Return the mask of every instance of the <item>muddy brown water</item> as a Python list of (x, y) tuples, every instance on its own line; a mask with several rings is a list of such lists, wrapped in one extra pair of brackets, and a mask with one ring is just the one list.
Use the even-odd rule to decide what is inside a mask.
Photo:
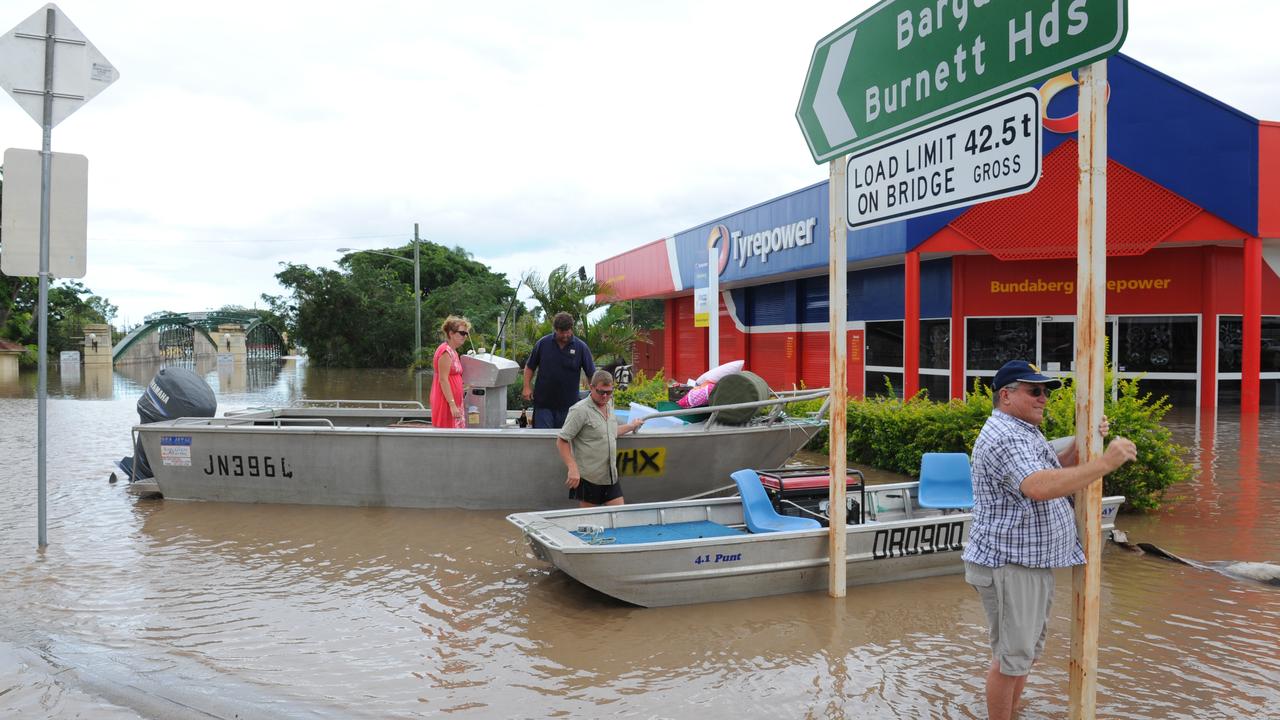
[[(127, 453), (137, 398), (154, 367), (92, 373), (53, 367), (49, 381), (48, 549), (37, 550), (35, 374), (0, 382), (0, 607), (0, 716), (64, 718), (632, 717), (649, 718), (783, 717), (983, 718), (982, 679), (987, 663), (985, 620), (977, 597), (959, 575), (851, 589), (844, 600), (813, 593), (687, 607), (640, 609), (605, 598), (535, 559), (501, 512), (248, 505), (137, 500), (107, 481), (111, 460)], [(1280, 718), (1280, 590), (1108, 547), (1104, 549), (1098, 707), (1100, 718)], [(1147, 516), (1122, 516), (1118, 524), (1136, 541), (1150, 542), (1192, 559), (1280, 562), (1280, 418), (1271, 411), (1248, 423), (1226, 409), (1216, 417), (1183, 412), (1168, 421), (1198, 469), (1194, 480), (1171, 491), (1167, 508)], [(219, 395), (219, 411), (312, 398), (408, 399), (414, 391), (403, 371), (337, 371), (292, 364), (247, 369), (200, 367)], [(1061, 572), (1047, 654), (1027, 685), (1025, 719), (1066, 715), (1070, 573)]]

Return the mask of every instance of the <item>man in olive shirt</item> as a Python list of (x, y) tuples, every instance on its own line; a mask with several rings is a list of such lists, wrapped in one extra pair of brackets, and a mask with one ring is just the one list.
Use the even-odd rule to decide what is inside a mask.
[(557, 436), (557, 449), (568, 470), (566, 482), (570, 499), (578, 499), (580, 507), (623, 504), (624, 500), (616, 466), (617, 437), (636, 430), (643, 424), (643, 419), (635, 419), (619, 427), (611, 402), (614, 380), (609, 371), (599, 370), (592, 375), (590, 394), (570, 408), (564, 423)]

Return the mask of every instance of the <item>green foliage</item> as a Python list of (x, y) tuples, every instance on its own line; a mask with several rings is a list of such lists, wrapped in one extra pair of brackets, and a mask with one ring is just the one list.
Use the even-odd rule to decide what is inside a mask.
[[(474, 334), (468, 347), (487, 347), (485, 339), (496, 337), (498, 318), (514, 298), (515, 292), (502, 275), (471, 258), (467, 251), (422, 241), (419, 245), (419, 283), (424, 297), (414, 299), (413, 244), (398, 248), (348, 254), (339, 261), (341, 271), (289, 264), (275, 277), (292, 292), (290, 296), (263, 296), (271, 315), (281, 321), (293, 342), (306, 348), (311, 361), (320, 366), (353, 367), (398, 367), (427, 364), (440, 340), (438, 328), (448, 315), (462, 315), (472, 322)], [(415, 302), (421, 302), (423, 360), (414, 356)]]
[(605, 314), (594, 323), (598, 326), (605, 326), (620, 323), (630, 324), (639, 330), (660, 329), (664, 327), (665, 315), (664, 300), (635, 300), (615, 302), (607, 307)]
[[(1140, 378), (1119, 379), (1115, 400), (1109, 394), (1104, 401), (1104, 411), (1110, 426), (1110, 436), (1126, 437), (1137, 445), (1138, 460), (1123, 466), (1104, 479), (1105, 494), (1125, 495), (1127, 508), (1145, 511), (1158, 509), (1166, 491), (1172, 485), (1190, 480), (1194, 470), (1182, 459), (1186, 449), (1173, 442), (1171, 432), (1160, 423), (1172, 407), (1166, 397), (1155, 398), (1151, 393), (1141, 393), (1139, 386)], [(1046, 406), (1044, 428), (1047, 438), (1075, 435), (1074, 381), (1068, 377), (1061, 389), (1054, 392)], [(1109, 369), (1106, 374), (1107, 388), (1115, 381)]]
[[(992, 390), (975, 381), (974, 387), (964, 400), (930, 401), (925, 390), (904, 401), (891, 395), (849, 401), (847, 413), (847, 451), (849, 461), (913, 476), (918, 475), (923, 452), (971, 452), (981, 429), (992, 410)], [(1165, 398), (1154, 399), (1150, 393), (1141, 394), (1137, 379), (1119, 381), (1117, 400), (1107, 398), (1104, 407), (1112, 436), (1124, 436), (1138, 445), (1138, 459), (1104, 478), (1104, 494), (1126, 496), (1125, 508), (1144, 511), (1158, 509), (1168, 487), (1191, 478), (1192, 470), (1182, 459), (1185, 449), (1174, 442), (1168, 429), (1159, 424), (1171, 407)], [(1074, 390), (1069, 378), (1063, 388), (1053, 393), (1046, 407), (1043, 429), (1047, 438), (1074, 435)], [(830, 445), (824, 442), (821, 449), (828, 450)]]
[(614, 406), (620, 408), (626, 408), (633, 402), (656, 408), (659, 402), (668, 401), (667, 381), (664, 374), (660, 371), (650, 378), (642, 371), (638, 371), (627, 389), (617, 391), (614, 396)]
[[(64, 350), (81, 350), (85, 324), (110, 323), (118, 309), (105, 299), (95, 295), (79, 281), (63, 280), (52, 283), (48, 290), (48, 356), (55, 357)], [(38, 280), (34, 278), (0, 276), (0, 337), (29, 346), (32, 351), (18, 359), (22, 365), (34, 365), (38, 360)]]
[(610, 294), (608, 283), (598, 283), (586, 273), (585, 266), (572, 273), (566, 264), (556, 267), (544, 280), (537, 272), (528, 272), (521, 280), (529, 289), (541, 312), (540, 332), (533, 340), (551, 331), (551, 322), (555, 314), (562, 311), (572, 314), (577, 324), (576, 332), (591, 350), (597, 366), (630, 362), (633, 343), (641, 337), (627, 314), (624, 320), (625, 303), (617, 303), (618, 310), (613, 314), (607, 311), (597, 322), (589, 320), (591, 314), (609, 305), (607, 299)]

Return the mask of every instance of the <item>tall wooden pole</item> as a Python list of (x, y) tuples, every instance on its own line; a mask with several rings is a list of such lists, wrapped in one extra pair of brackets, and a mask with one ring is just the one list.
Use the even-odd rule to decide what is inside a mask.
[[(1105, 97), (1107, 84), (1106, 60), (1085, 67), (1080, 71), (1077, 291), (1077, 308), (1074, 374), (1075, 388), (1076, 447), (1080, 464), (1102, 455), (1103, 443), (1100, 433), (1104, 402), (1105, 291), (1106, 279), (1106, 178), (1107, 142)], [(1096, 700), (1101, 549), (1101, 511), (1102, 483), (1100, 477), (1075, 494), (1076, 521), (1087, 564), (1073, 568), (1073, 615), (1069, 684), (1069, 717), (1073, 720), (1091, 719), (1095, 716)]]
[(847, 381), (847, 335), (846, 328), (847, 242), (846, 201), (847, 173), (845, 161), (843, 157), (830, 161), (829, 202), (830, 236), (829, 249), (829, 314), (830, 416), (829, 433), (830, 442), (829, 531), (829, 596), (839, 598), (846, 596), (846, 509)]

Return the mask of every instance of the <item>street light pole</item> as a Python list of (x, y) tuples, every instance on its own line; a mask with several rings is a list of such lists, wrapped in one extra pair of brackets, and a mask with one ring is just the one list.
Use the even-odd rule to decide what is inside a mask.
[[(419, 224), (414, 222), (413, 260), (414, 272), (415, 331), (415, 349), (413, 355), (413, 362), (416, 362), (422, 348), (421, 325), (420, 269), (419, 260)], [(421, 372), (416, 370), (414, 371), (416, 398), (421, 405), (422, 399)]]
[[(346, 252), (355, 253), (360, 252), (379, 255), (406, 262), (412, 263), (414, 270), (415, 335), (414, 347), (411, 362), (417, 360), (422, 344), (421, 301), (420, 291), (419, 226), (416, 222), (414, 226), (413, 249), (413, 260), (401, 256), (374, 250), (359, 250), (352, 248), (337, 248), (337, 252)], [(422, 402), (421, 374), (415, 371), (415, 380), (416, 398), (418, 402)]]

